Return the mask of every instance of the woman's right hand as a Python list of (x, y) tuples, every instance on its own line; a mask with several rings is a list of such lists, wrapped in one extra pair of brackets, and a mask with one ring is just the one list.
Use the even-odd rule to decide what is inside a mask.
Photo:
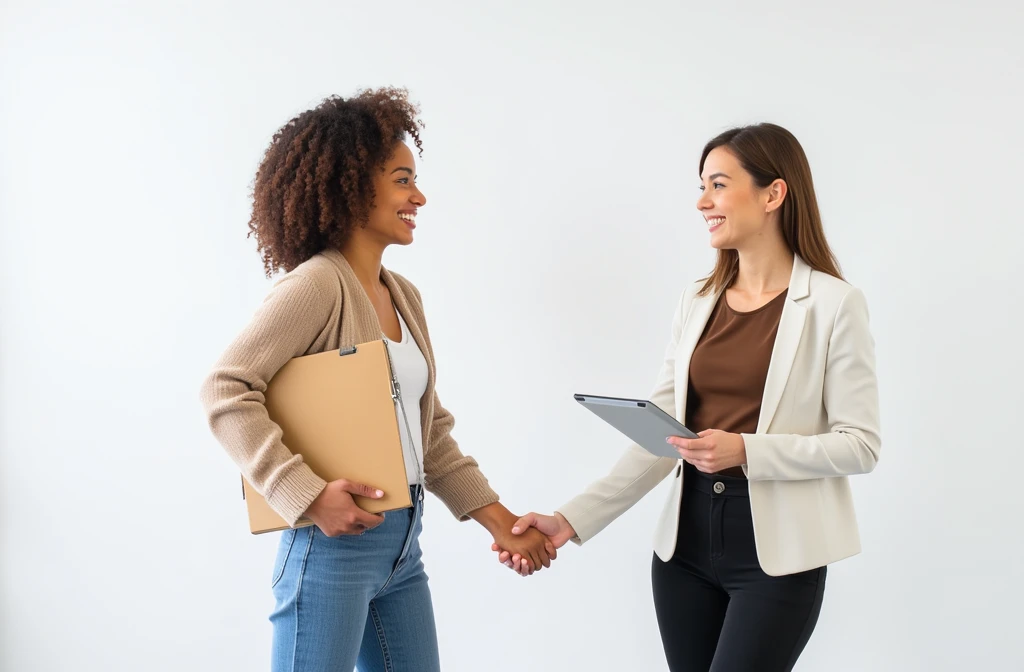
[[(532, 526), (549, 538), (555, 549), (559, 549), (577, 534), (572, 526), (563, 515), (557, 512), (553, 515), (544, 515), (531, 512), (518, 520), (512, 529), (512, 534), (521, 535)], [(518, 571), (523, 561), (522, 555), (512, 553), (496, 544), (492, 544), (492, 550), (499, 553), (499, 562)]]
[(385, 518), (383, 514), (372, 514), (365, 511), (358, 506), (352, 496), (354, 494), (373, 499), (380, 499), (384, 495), (383, 491), (364, 485), (351, 482), (345, 479), (340, 479), (329, 483), (310, 505), (304, 515), (314, 523), (327, 537), (336, 537), (342, 535), (358, 535), (381, 524)]

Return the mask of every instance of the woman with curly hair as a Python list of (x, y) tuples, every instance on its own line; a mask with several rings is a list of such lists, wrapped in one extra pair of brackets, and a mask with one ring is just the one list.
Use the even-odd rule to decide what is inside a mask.
[[(213, 433), (250, 483), (291, 527), (282, 533), (273, 575), (273, 670), (366, 670), (439, 670), (439, 656), (430, 594), (419, 547), (424, 487), (436, 495), (460, 521), (473, 518), (489, 530), (497, 543), (529, 559), (520, 570), (524, 574), (549, 566), (556, 550), (540, 531), (523, 538), (509, 533), (517, 517), (502, 505), (473, 458), (462, 454), (451, 434), (453, 416), (442, 407), (435, 390), (435, 365), (420, 294), (411, 282), (381, 265), (387, 246), (412, 244), (417, 212), (427, 201), (415, 183), (415, 159), (407, 138), (422, 152), (417, 111), (402, 89), (366, 90), (351, 98), (332, 97), (293, 119), (275, 134), (256, 175), (250, 224), (268, 276), (285, 271), (253, 318), (223, 354), (203, 384), (201, 396)], [(376, 516), (359, 508), (351, 495), (379, 498), (383, 494), (372, 485), (322, 479), (282, 442), (282, 430), (268, 417), (263, 394), (276, 372), (291, 359), (374, 340), (387, 336), (399, 381), (408, 402), (409, 430), (399, 422), (414, 507)], [(300, 517), (313, 521), (313, 526), (294, 528)]]

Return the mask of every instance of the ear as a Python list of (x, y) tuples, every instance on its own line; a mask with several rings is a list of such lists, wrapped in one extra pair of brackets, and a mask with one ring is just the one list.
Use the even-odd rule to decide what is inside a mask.
[(767, 188), (768, 200), (766, 204), (766, 213), (771, 213), (781, 207), (788, 192), (788, 185), (781, 179), (777, 179)]

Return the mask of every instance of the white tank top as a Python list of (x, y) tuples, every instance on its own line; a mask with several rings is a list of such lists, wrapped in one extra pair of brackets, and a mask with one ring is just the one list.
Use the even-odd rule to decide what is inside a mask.
[(425, 393), (428, 379), (428, 370), (426, 361), (401, 314), (397, 311), (403, 338), (398, 342), (388, 339), (393, 366), (401, 387), (402, 397), (412, 436), (411, 438), (399, 408), (398, 422), (409, 484), (416, 484), (423, 462), (423, 449), (421, 415), (421, 400)]

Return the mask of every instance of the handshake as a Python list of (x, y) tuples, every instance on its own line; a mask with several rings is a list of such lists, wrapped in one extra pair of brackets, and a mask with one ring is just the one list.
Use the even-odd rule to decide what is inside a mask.
[(498, 530), (494, 535), (494, 542), (491, 548), (497, 553), (500, 562), (523, 576), (528, 576), (551, 565), (551, 561), (557, 557), (557, 550), (577, 534), (575, 530), (562, 515), (557, 512), (553, 515), (530, 513), (518, 519), (509, 531)]

